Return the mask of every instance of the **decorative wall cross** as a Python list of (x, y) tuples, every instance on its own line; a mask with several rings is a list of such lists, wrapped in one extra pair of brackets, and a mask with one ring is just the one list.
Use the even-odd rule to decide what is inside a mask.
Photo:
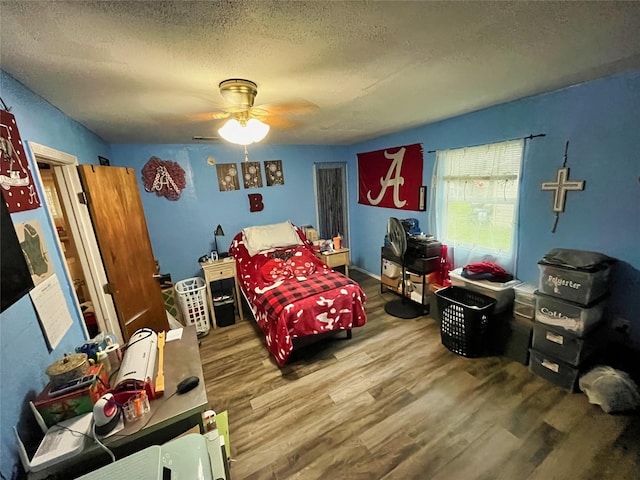
[(569, 168), (567, 167), (557, 169), (556, 182), (543, 182), (541, 185), (541, 190), (554, 191), (553, 210), (555, 212), (564, 212), (566, 197), (566, 193), (569, 191), (579, 191), (584, 189), (584, 181), (568, 181), (569, 173)]
[(553, 210), (556, 214), (556, 216), (552, 232), (555, 233), (559, 217), (559, 213), (564, 212), (566, 200), (566, 195), (568, 191), (580, 191), (584, 189), (585, 181), (569, 181), (569, 168), (566, 166), (569, 141), (566, 142), (563, 164), (563, 166), (557, 170), (556, 178), (555, 182), (543, 182), (541, 185), (541, 191), (554, 191)]

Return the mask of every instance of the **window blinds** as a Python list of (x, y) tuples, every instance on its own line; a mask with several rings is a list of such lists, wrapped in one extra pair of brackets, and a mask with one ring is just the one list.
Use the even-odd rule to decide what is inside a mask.
[(479, 260), (493, 261), (513, 271), (515, 263), (515, 249), (517, 237), (517, 220), (520, 174), (524, 143), (524, 139), (437, 152), (434, 180), (435, 199), (436, 235), (443, 243), (454, 247), (456, 254), (455, 262), (457, 267)]

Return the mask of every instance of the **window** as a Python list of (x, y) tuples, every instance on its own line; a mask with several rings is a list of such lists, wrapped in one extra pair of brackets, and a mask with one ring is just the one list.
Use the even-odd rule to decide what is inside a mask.
[(485, 145), (437, 152), (432, 191), (434, 199), (431, 203), (435, 209), (435, 235), (442, 243), (453, 247), (455, 266), (461, 266), (478, 261), (493, 261), (515, 274), (515, 268), (519, 183), (524, 144), (524, 139)]

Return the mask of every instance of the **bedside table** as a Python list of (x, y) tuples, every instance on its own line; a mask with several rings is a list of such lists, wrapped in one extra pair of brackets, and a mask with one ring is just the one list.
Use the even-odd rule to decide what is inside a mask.
[(207, 262), (199, 263), (204, 273), (206, 287), (210, 314), (213, 324), (213, 328), (217, 328), (217, 325), (213, 303), (211, 288), (210, 282), (226, 279), (233, 279), (235, 288), (235, 302), (240, 320), (244, 320), (239, 285), (237, 279), (236, 261), (232, 258), (228, 259), (216, 260)]
[(345, 274), (348, 278), (349, 274), (348, 270), (350, 262), (350, 248), (342, 248), (337, 250), (325, 252), (315, 252), (316, 256), (322, 260), (327, 265), (332, 268), (340, 266), (343, 266), (345, 270)]

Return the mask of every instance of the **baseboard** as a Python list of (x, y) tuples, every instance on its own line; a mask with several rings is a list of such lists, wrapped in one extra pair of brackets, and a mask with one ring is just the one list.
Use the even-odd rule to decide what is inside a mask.
[(381, 276), (376, 274), (374, 274), (357, 266), (350, 265), (349, 268), (351, 270), (356, 270), (361, 273), (369, 276), (379, 281), (381, 281)]

